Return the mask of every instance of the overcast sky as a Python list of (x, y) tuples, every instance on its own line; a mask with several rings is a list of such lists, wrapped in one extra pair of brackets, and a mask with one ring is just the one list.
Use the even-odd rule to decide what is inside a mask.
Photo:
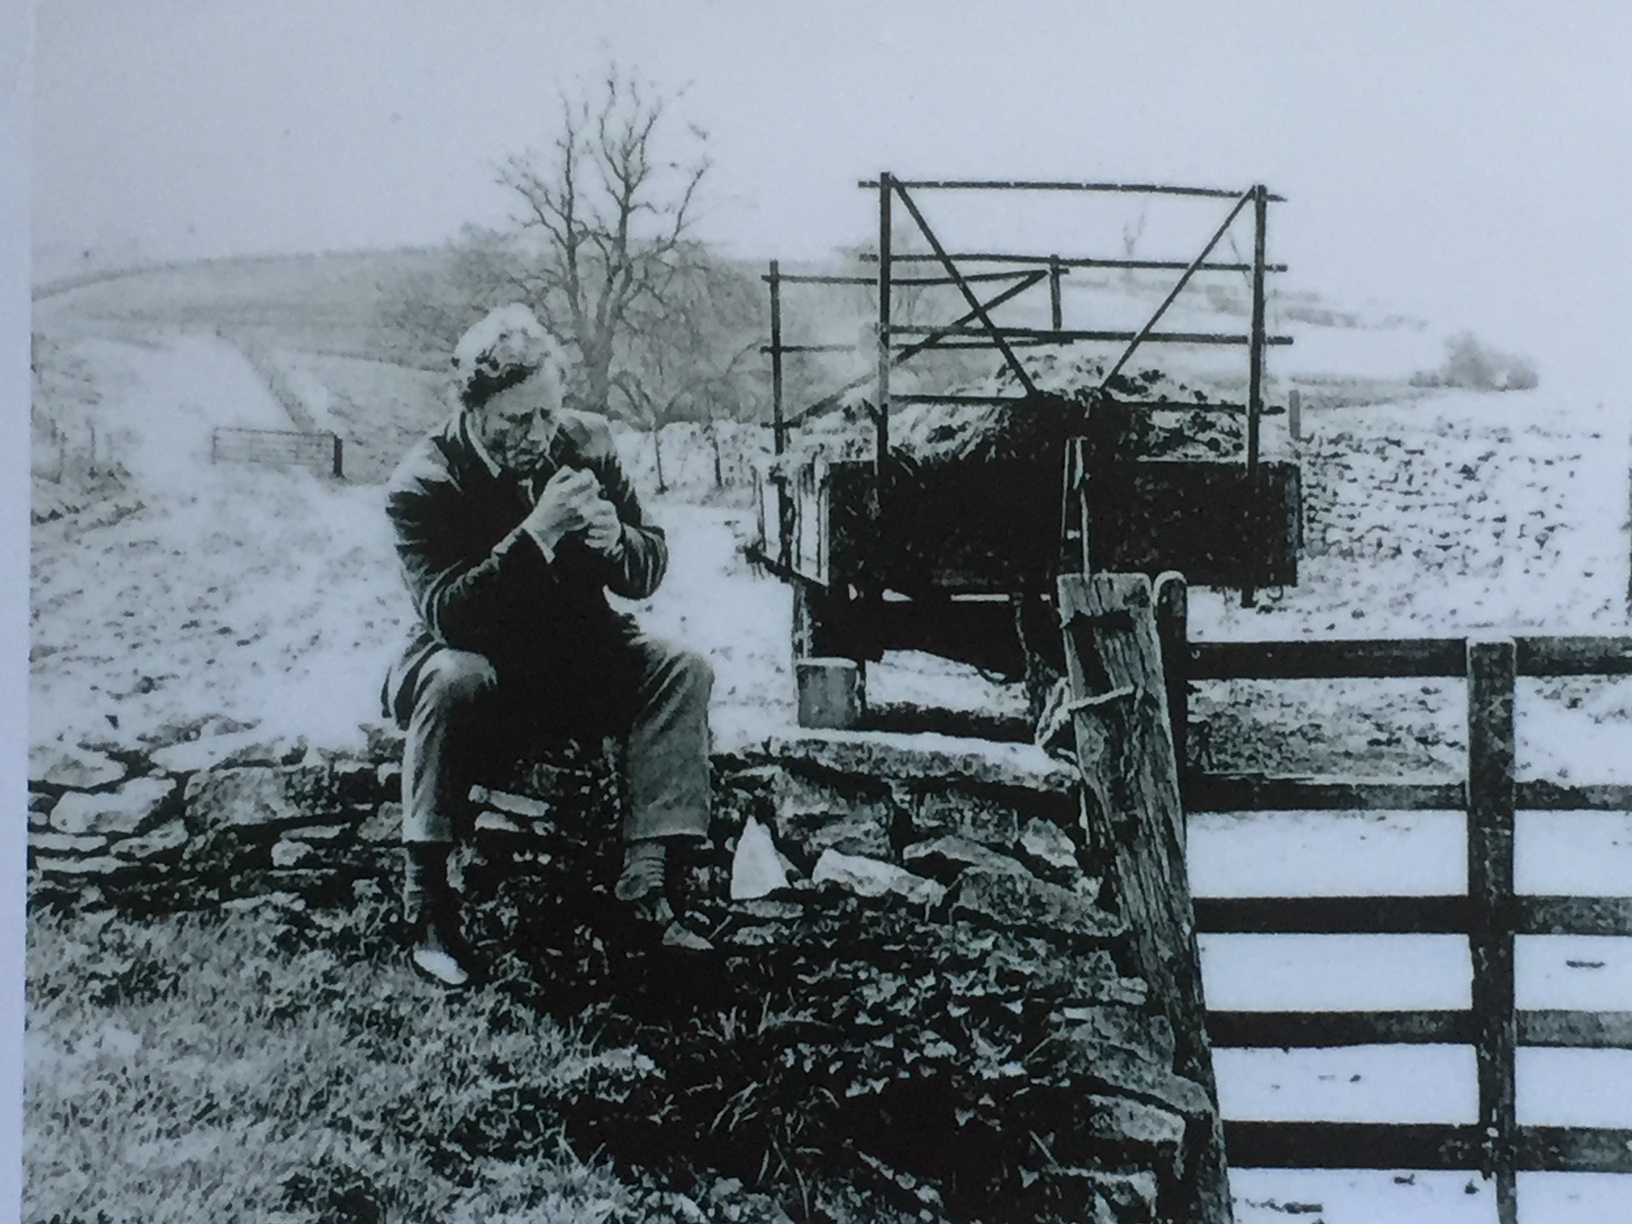
[(508, 207), (491, 174), (498, 159), (548, 140), (554, 96), (614, 60), (683, 95), (675, 115), (707, 130), (714, 166), (699, 233), (749, 256), (818, 254), (868, 233), (872, 206), (855, 181), (873, 173), (1169, 180), (1237, 187), (1261, 180), (1290, 198), (1273, 220), (1271, 255), (1291, 262), (1298, 282), (1355, 302), (1376, 299), (1537, 355), (1548, 372), (1625, 370), (1632, 243), (1632, 6), (1616, 3), (1198, 3), (1174, 4), (871, 2), (564, 3), (557, 0), (294, 0), (255, 5), (214, 0), (41, 0), (37, 20), (34, 215), (37, 276), (84, 249), (169, 257), (439, 242), (468, 222), (499, 222)]

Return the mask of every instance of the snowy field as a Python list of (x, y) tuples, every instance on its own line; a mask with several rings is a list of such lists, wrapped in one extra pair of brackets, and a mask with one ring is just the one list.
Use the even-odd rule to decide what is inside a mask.
[[(359, 750), (378, 715), (379, 680), (411, 627), (377, 484), (338, 485), (304, 473), (209, 464), (212, 426), (287, 427), (287, 417), (239, 348), (209, 334), (180, 334), (140, 345), (106, 338), (64, 341), (94, 374), (99, 431), (129, 476), (112, 495), (34, 528), (31, 742), (119, 748), (250, 733), (337, 750)], [(1413, 405), (1311, 412), (1306, 427), (1315, 438), (1343, 431), (1404, 439), (1451, 472), (1483, 464), (1477, 500), (1436, 526), (1458, 537), (1455, 549), (1383, 548), (1368, 556), (1338, 548), (1304, 559), (1298, 588), (1268, 592), (1250, 610), (1222, 594), (1192, 593), (1191, 636), (1203, 639), (1627, 632), (1628, 419), (1624, 408), (1569, 405), (1540, 391), (1502, 395), (1447, 394)], [(792, 726), (788, 590), (741, 560), (749, 512), (683, 495), (652, 503), (672, 542), (671, 574), (656, 598), (635, 608), (648, 628), (707, 652), (717, 666), (715, 732), (722, 744)], [(1199, 896), (1458, 892), (1466, 886), (1461, 813), (1203, 815), (1192, 818), (1190, 866)], [(1203, 944), (1208, 1003), (1227, 1010), (1467, 1007), (1470, 987), (1467, 942), (1451, 937), (1213, 936)], [(1300, 1052), (1220, 1050), (1217, 1060), (1224, 1109), (1229, 1118), (1471, 1122), (1476, 1102), (1472, 1050), (1431, 1046)], [(1462, 1224), (1496, 1219), (1489, 1185), (1467, 1175), (1237, 1171), (1239, 1220)], [(1632, 781), (1632, 691), (1604, 680), (1527, 687), (1520, 695), (1520, 776)], [(1519, 818), (1520, 891), (1632, 895), (1632, 816), (1528, 813)], [(1519, 1066), (1520, 1123), (1632, 1126), (1632, 1052), (1522, 1050)], [(1632, 1008), (1632, 941), (1538, 938), (1519, 941), (1520, 1007)], [(1400, 743), (1373, 750), (1370, 768), (1386, 777), (1460, 771), (1462, 689), (1450, 683), (1356, 693), (1355, 705), (1380, 704)], [(1521, 1176), (1525, 1224), (1632, 1220), (1632, 1177)], [(891, 659), (873, 680), (874, 695), (957, 704), (1015, 702), (1016, 693), (919, 655)], [(1194, 709), (1289, 738), (1333, 708), (1330, 691), (1278, 696), (1261, 712), (1249, 690), (1202, 692)], [(1404, 523), (1396, 489), (1352, 488), (1351, 517), (1414, 539), (1436, 523)], [(1346, 744), (1318, 725), (1308, 737), (1314, 759)]]

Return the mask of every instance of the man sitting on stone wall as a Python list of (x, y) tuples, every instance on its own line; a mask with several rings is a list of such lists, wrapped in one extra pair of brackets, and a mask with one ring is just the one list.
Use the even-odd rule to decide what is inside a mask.
[(512, 304), (489, 313), (461, 339), (452, 358), (460, 407), (452, 419), (410, 451), (390, 482), (387, 506), (406, 580), (423, 627), (386, 682), (387, 714), (407, 730), (403, 770), (403, 834), (407, 858), (405, 901), (417, 970), (447, 985), (465, 985), (472, 970), (447, 869), (452, 842), (472, 826), (468, 792), (480, 769), (542, 740), (624, 737), (625, 861), (614, 895), (670, 945), (705, 949), (708, 943), (678, 921), (667, 898), (669, 848), (705, 837), (709, 818), (708, 705), (713, 672), (705, 658), (643, 634), (632, 618), (611, 608), (605, 591), (636, 600), (651, 595), (664, 576), (668, 557), (664, 533), (646, 520), (602, 416), (563, 408), (564, 356), (527, 307)]

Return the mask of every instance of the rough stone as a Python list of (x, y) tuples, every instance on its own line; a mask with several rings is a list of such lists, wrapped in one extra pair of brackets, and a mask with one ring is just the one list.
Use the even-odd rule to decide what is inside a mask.
[(974, 867), (996, 872), (1024, 872), (1025, 868), (1011, 858), (970, 839), (954, 836), (944, 836), (910, 845), (903, 851), (902, 860), (907, 866), (944, 882), (950, 882), (967, 869)]
[(892, 863), (862, 856), (851, 855), (830, 849), (823, 852), (812, 874), (813, 881), (818, 884), (832, 883), (861, 896), (876, 897), (895, 895), (917, 904), (936, 905), (944, 898), (945, 888), (931, 880), (914, 874)]
[(1025, 875), (976, 869), (964, 873), (957, 882), (951, 913), (1000, 929), (1041, 931), (1096, 938), (1111, 938), (1124, 932), (1125, 924), (1078, 892)]
[(176, 780), (166, 777), (134, 778), (113, 791), (96, 794), (73, 792), (67, 794), (52, 808), (50, 824), (58, 832), (75, 835), (94, 834), (126, 835), (138, 832), (173, 795), (177, 787)]
[(108, 848), (109, 840), (106, 836), (57, 834), (46, 832), (31, 832), (27, 844), (34, 853), (54, 856), (63, 855), (81, 856), (102, 853)]
[(274, 867), (281, 868), (295, 867), (316, 854), (315, 850), (310, 844), (300, 841), (281, 839), (271, 847), (271, 860)]
[(109, 785), (123, 779), (127, 773), (125, 766), (101, 752), (57, 744), (30, 748), (29, 755), (29, 779), (50, 786), (68, 789), (88, 789)]
[(150, 756), (157, 767), (168, 772), (180, 774), (197, 772), (202, 770), (260, 765), (279, 765), (296, 762), (307, 754), (308, 744), (304, 737), (269, 737), (247, 730), (231, 733), (213, 735), (176, 743), (154, 751)]
[(313, 843), (332, 843), (343, 839), (353, 831), (353, 826), (344, 824), (323, 824), (296, 827), (284, 831), (282, 835), (285, 840)]
[(1019, 834), (1019, 817), (1012, 808), (994, 800), (952, 790), (940, 790), (923, 795), (914, 814), (914, 830), (921, 837), (932, 837), (939, 834), (957, 836), (989, 846), (1007, 850), (1015, 844)]
[(1127, 1140), (1152, 1146), (1178, 1149), (1184, 1138), (1185, 1122), (1182, 1116), (1172, 1111), (1121, 1096), (1093, 1094), (1087, 1097), (1084, 1111), (1085, 1137), (1113, 1141)]
[(1022, 855), (1039, 875), (1056, 883), (1068, 884), (1083, 874), (1077, 857), (1077, 847), (1066, 832), (1053, 823), (1034, 817), (1020, 831), (1019, 848)]
[(732, 861), (730, 887), (731, 900), (747, 900), (764, 896), (788, 885), (788, 874), (779, 857), (769, 832), (756, 820), (750, 817), (739, 837)]
[(238, 767), (194, 775), (187, 785), (186, 798), (188, 814), (202, 825), (232, 827), (296, 824), (344, 810), (348, 802), (341, 789), (341, 776), (327, 764), (277, 767)]
[(399, 843), (402, 836), (402, 808), (399, 802), (383, 802), (355, 826), (359, 840), (374, 843)]
[[(1187, 1117), (1207, 1116), (1212, 1107), (1204, 1088), (1156, 1061), (1156, 1051), (1132, 1038), (1127, 1044), (1106, 1039), (1090, 1024), (1066, 1032), (1058, 1041), (1045, 1044), (1033, 1056), (1037, 1065), (1049, 1064), (1052, 1071), (1093, 1080), (1125, 1094), (1138, 1097)], [(1171, 1043), (1170, 1030), (1161, 1036)]]
[(978, 783), (1027, 791), (1049, 791), (1064, 795), (1073, 793), (1078, 781), (1075, 768), (1053, 759), (1033, 745), (969, 739), (934, 733), (849, 732), (808, 730), (796, 736), (772, 737), (752, 749), (755, 756), (791, 763), (808, 763), (832, 773), (860, 776)]
[(82, 878), (106, 876), (129, 866), (118, 859), (106, 855), (81, 858), (61, 858), (51, 857), (36, 859), (34, 866), (40, 874), (49, 876)]
[(28, 795), (27, 807), (31, 817), (47, 815), (57, 801), (57, 796), (37, 791), (31, 791)]
[(773, 831), (778, 845), (798, 863), (808, 865), (829, 848), (851, 855), (882, 857), (891, 854), (890, 831), (893, 814), (887, 788), (862, 778), (854, 792), (784, 771), (776, 781), (773, 794)]
[(126, 838), (113, 843), (112, 853), (123, 859), (144, 860), (178, 849), (187, 842), (189, 835), (185, 822), (180, 817), (164, 823), (145, 835)]

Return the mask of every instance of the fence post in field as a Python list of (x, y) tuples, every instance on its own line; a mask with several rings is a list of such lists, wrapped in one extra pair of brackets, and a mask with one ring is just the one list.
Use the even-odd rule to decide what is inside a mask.
[[(1184, 856), (1184, 821), (1151, 581), (1143, 574), (1067, 574), (1059, 579), (1059, 610), (1064, 634), (1078, 756), (1093, 839), (1104, 849), (1139, 971), (1149, 984), (1152, 1010), (1170, 1022), (1175, 1040), (1174, 1072), (1201, 1089), (1207, 1108), (1188, 1117), (1180, 1181), (1164, 1216), (1204, 1224), (1229, 1224), (1233, 1220), (1221, 1123), (1206, 1023), (1194, 914)], [(1167, 600), (1170, 613), (1176, 601), (1169, 582)]]
[(343, 443), (341, 438), (337, 433), (331, 435), (332, 441), (332, 476), (336, 479), (343, 478)]
[(1515, 1008), (1514, 923), (1515, 736), (1514, 729), (1515, 645), (1509, 641), (1469, 642), (1467, 660), (1468, 718), (1468, 887), (1471, 906), (1470, 944), (1479, 1100), (1479, 1124), (1483, 1143), (1485, 1176), (1494, 1178), (1499, 1224), (1517, 1224), (1516, 1174), (1517, 1136), (1515, 1068), (1517, 1028)]

